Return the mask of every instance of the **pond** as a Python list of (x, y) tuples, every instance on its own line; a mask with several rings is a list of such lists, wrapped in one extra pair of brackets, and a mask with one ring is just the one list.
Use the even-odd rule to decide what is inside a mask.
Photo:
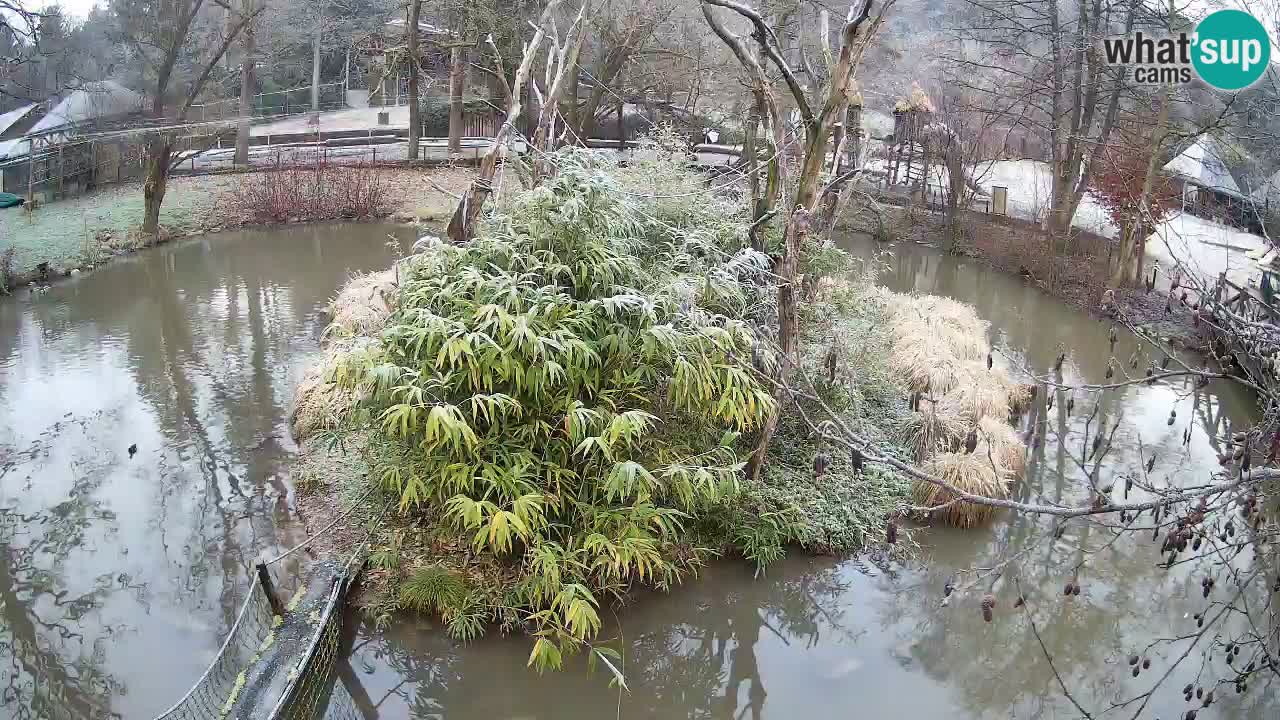
[[(1060, 539), (1043, 542), (1055, 527), (1051, 520), (1004, 515), (988, 528), (966, 531), (938, 528), (920, 530), (917, 561), (884, 572), (861, 559), (790, 557), (757, 579), (742, 563), (720, 562), (669, 595), (647, 594), (619, 613), (607, 634), (621, 639), (629, 692), (610, 687), (605, 672), (588, 673), (583, 661), (565, 671), (540, 676), (524, 668), (530, 646), (526, 639), (491, 637), (461, 648), (426, 620), (406, 621), (381, 632), (362, 624), (355, 636), (346, 681), (368, 716), (474, 718), (717, 718), (942, 717), (987, 718), (1077, 717), (1020, 610), (1009, 578), (1016, 574), (1042, 639), (1065, 683), (1086, 707), (1096, 711), (1149, 690), (1175, 659), (1160, 649), (1151, 652), (1152, 669), (1134, 679), (1126, 660), (1154, 639), (1195, 629), (1191, 616), (1205, 607), (1195, 568), (1159, 569), (1158, 543), (1138, 542), (1081, 519), (1068, 524)], [(847, 237), (841, 244), (855, 256), (883, 267), (879, 279), (889, 289), (947, 295), (973, 304), (992, 325), (991, 341), (1014, 361), (1044, 374), (1064, 349), (1066, 382), (1104, 382), (1111, 324), (1089, 316), (1012, 277), (908, 242), (886, 249), (863, 237)], [(1112, 424), (1122, 416), (1125, 425), (1101, 471), (1105, 477), (1136, 469), (1156, 452), (1155, 476), (1178, 482), (1216, 470), (1219, 438), (1254, 421), (1253, 401), (1235, 385), (1216, 382), (1199, 392), (1181, 383), (1134, 386), (1108, 395), (1098, 414)], [(1092, 400), (1080, 392), (1069, 417), (1063, 392), (1049, 415), (1047, 438), (1014, 493), (1017, 500), (1087, 504), (1085, 477), (1075, 466)], [(1006, 570), (993, 623), (984, 622), (978, 604), (990, 581), (942, 605), (944, 586), (957, 570), (997, 567)], [(1259, 720), (1280, 715), (1280, 696), (1261, 685), (1238, 697), (1227, 686), (1218, 690), (1219, 703), (1201, 715)], [(1198, 661), (1180, 665), (1142, 712), (1141, 717), (1178, 717), (1189, 708), (1179, 691), (1202, 667)], [(1138, 340), (1122, 330), (1114, 354), (1124, 362), (1137, 348)], [(1082, 595), (1064, 601), (1062, 588), (1081, 564)], [(1139, 706), (1132, 703), (1114, 714), (1130, 718)], [(1177, 407), (1179, 421), (1168, 425), (1169, 410)], [(962, 588), (973, 575), (956, 578)]]
[[(229, 626), (255, 559), (304, 538), (307, 524), (293, 511), (287, 414), (292, 387), (318, 350), (325, 303), (350, 272), (387, 266), (389, 234), (407, 242), (407, 231), (379, 225), (336, 225), (226, 234), (151, 250), (37, 294), (24, 291), (0, 302), (0, 649), (14, 658), (0, 665), (0, 706), (18, 718), (149, 718), (175, 700), (203, 670)], [(1152, 670), (1134, 679), (1124, 659), (1156, 638), (1183, 633), (1204, 604), (1194, 566), (1160, 570), (1156, 545), (1077, 519), (1055, 540), (1050, 520), (1004, 515), (987, 528), (965, 532), (934, 528), (916, 531), (917, 560), (883, 569), (859, 558), (791, 557), (758, 579), (740, 562), (718, 562), (670, 594), (644, 594), (607, 624), (622, 646), (628, 692), (609, 685), (606, 675), (574, 660), (563, 672), (540, 676), (526, 668), (528, 640), (491, 636), (464, 647), (452, 642), (428, 620), (406, 620), (379, 632), (354, 615), (339, 678), (365, 718), (766, 718), (867, 716), (999, 718), (1075, 717), (1052, 668), (1083, 705), (1096, 711), (1149, 689), (1174, 661), (1163, 647), (1151, 652)], [(1015, 361), (1044, 372), (1065, 348), (1067, 380), (1103, 381), (1110, 325), (1074, 310), (1014, 278), (912, 244), (880, 249), (864, 238), (847, 238), (848, 250), (884, 265), (881, 280), (892, 289), (938, 293), (971, 302), (992, 325), (992, 341)], [(1218, 438), (1254, 420), (1252, 401), (1231, 384), (1215, 383), (1202, 391), (1163, 382), (1109, 394), (1098, 414), (1126, 425), (1102, 471), (1107, 477), (1136, 468), (1156, 452), (1155, 476), (1178, 482), (1202, 477), (1217, 466)], [(1080, 503), (1088, 496), (1076, 458), (1091, 400), (1079, 393), (1071, 416), (1061, 395), (1027, 477), (1013, 489), (1020, 499)], [(1258, 719), (1280, 716), (1280, 695), (1259, 682), (1242, 697), (1223, 687), (1207, 716)], [(1176, 717), (1188, 709), (1178, 690), (1202, 669), (1197, 650), (1154, 696), (1141, 717)], [(977, 604), (990, 578), (971, 588), (968, 573), (945, 608), (942, 587), (955, 572), (973, 567), (1002, 569), (994, 622), (984, 623)], [(1060, 590), (1078, 565), (1083, 594), (1065, 600)], [(1027, 600), (1036, 629), (1013, 604), (1015, 575)], [(1128, 359), (1137, 341), (1123, 332), (1115, 356)], [(1132, 717), (1136, 704), (1114, 713)]]
[(319, 348), (324, 306), (353, 271), (381, 269), (390, 264), (389, 233), (407, 241), (412, 233), (392, 225), (302, 226), (226, 234), (147, 250), (38, 293), (25, 289), (0, 300), (0, 660), (0, 716), (8, 718), (150, 718), (181, 696), (206, 666), (226, 633), (246, 586), (245, 578), (259, 554), (292, 545), (306, 535), (293, 510), (289, 470), (294, 447), (285, 422), (293, 387)]

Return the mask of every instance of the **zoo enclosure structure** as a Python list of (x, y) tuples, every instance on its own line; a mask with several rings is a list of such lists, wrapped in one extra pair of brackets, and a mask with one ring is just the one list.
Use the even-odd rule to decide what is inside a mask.
[(926, 130), (931, 120), (932, 112), (928, 107), (900, 102), (894, 109), (894, 130), (888, 152), (887, 181), (890, 185), (906, 184), (913, 187), (921, 185), (927, 181), (930, 163), (929, 143), (926, 137)]
[[(274, 118), (285, 116), (303, 114), (314, 110), (311, 104), (312, 85), (308, 84), (296, 87), (253, 95), (252, 117), (257, 118), (269, 117)], [(236, 97), (193, 104), (188, 115), (193, 122), (204, 122), (220, 120), (230, 121), (239, 119), (240, 99)], [(347, 107), (344, 82), (333, 82), (318, 85), (319, 111), (341, 110)]]
[[(26, 197), (29, 202), (46, 203), (73, 196), (115, 183), (141, 181), (146, 175), (146, 143), (154, 133), (164, 131), (146, 127), (82, 136), (32, 136), (32, 151), (0, 162), (0, 191)], [(277, 154), (266, 160), (268, 166), (281, 164), (280, 156), (292, 149), (311, 148), (310, 156), (330, 163), (369, 162), (368, 151), (362, 156), (338, 151), (353, 146), (372, 146), (372, 162), (395, 162), (395, 153), (375, 149), (377, 145), (403, 144), (408, 136), (407, 128), (378, 127), (372, 129), (298, 132), (252, 135), (249, 139), (250, 150), (261, 154), (262, 148), (277, 148)], [(173, 176), (225, 171), (206, 161), (235, 147), (235, 128), (232, 120), (191, 124), (175, 141)], [(491, 138), (500, 122), (500, 116), (486, 109), (463, 114), (463, 137), (468, 138)], [(424, 134), (421, 140), (426, 143), (445, 139)], [(470, 159), (474, 153), (463, 152), (462, 160)]]

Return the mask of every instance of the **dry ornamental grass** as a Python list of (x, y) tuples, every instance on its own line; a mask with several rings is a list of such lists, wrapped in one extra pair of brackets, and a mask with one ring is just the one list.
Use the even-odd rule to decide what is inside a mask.
[(301, 442), (318, 431), (336, 429), (359, 398), (355, 391), (344, 387), (334, 379), (352, 360), (354, 354), (362, 352), (381, 331), (390, 315), (396, 292), (396, 279), (394, 269), (380, 272), (354, 276), (341, 290), (331, 304), (332, 321), (325, 333), (326, 353), (322, 360), (308, 369), (296, 390), (290, 416), (290, 422), (295, 438)]
[[(971, 306), (948, 298), (904, 295), (883, 291), (882, 298), (893, 324), (890, 368), (913, 393), (920, 393), (919, 407), (902, 430), (902, 441), (912, 448), (925, 471), (966, 492), (997, 498), (1007, 498), (1010, 482), (1024, 472), (1026, 448), (1006, 419), (1027, 409), (1034, 395), (1034, 386), (1016, 383), (1001, 368), (993, 366), (986, 337), (988, 325)], [(955, 501), (954, 494), (932, 483), (916, 480), (912, 492), (916, 505), (939, 508), (930, 515), (956, 527), (971, 527), (987, 520), (995, 511), (990, 507)], [(976, 446), (966, 453), (966, 445)]]

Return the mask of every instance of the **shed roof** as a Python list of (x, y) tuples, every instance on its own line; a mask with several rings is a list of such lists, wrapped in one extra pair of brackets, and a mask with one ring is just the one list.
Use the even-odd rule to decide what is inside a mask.
[(1193, 144), (1164, 166), (1164, 170), (1200, 186), (1240, 198), (1244, 197), (1230, 172), (1224, 159), (1227, 155), (1213, 138), (1202, 134)]
[(131, 114), (142, 111), (144, 99), (142, 95), (126, 88), (118, 83), (109, 80), (88, 83), (71, 91), (62, 97), (53, 108), (31, 127), (27, 134), (36, 134), (55, 130), (61, 127)]

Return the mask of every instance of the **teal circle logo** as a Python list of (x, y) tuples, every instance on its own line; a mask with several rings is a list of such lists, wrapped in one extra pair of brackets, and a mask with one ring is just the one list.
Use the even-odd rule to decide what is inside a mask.
[(1197, 73), (1204, 82), (1215, 88), (1232, 91), (1247, 88), (1261, 78), (1270, 62), (1271, 42), (1267, 32), (1259, 20), (1248, 13), (1238, 10), (1219, 10), (1208, 15), (1197, 25), (1192, 62)]

